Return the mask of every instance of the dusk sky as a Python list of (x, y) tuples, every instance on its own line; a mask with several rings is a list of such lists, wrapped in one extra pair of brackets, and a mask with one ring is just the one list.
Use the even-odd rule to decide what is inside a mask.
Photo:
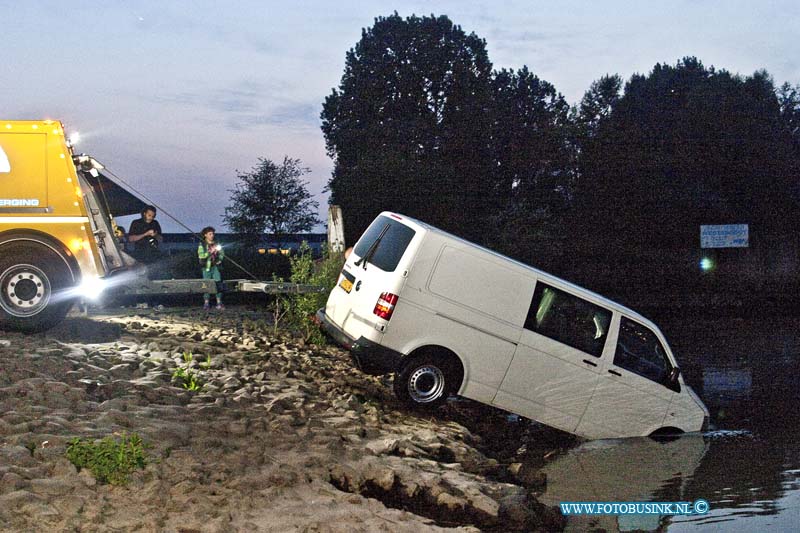
[[(346, 52), (376, 17), (397, 11), (401, 16), (441, 14), (486, 40), (489, 56), (495, 68), (528, 66), (533, 73), (554, 84), (570, 103), (577, 103), (592, 81), (607, 73), (619, 73), (626, 80), (633, 73), (647, 73), (657, 61), (673, 64), (684, 56), (695, 55), (708, 65), (747, 75), (763, 67), (777, 83), (800, 84), (800, 2), (722, 1), (604, 2), (482, 1), (409, 2), (237, 1), (0, 1), (3, 41), (0, 82), (1, 119), (58, 119), (82, 137), (76, 150), (91, 154), (195, 229), (208, 224), (219, 225), (237, 170), (250, 170), (261, 156), (279, 161), (286, 155), (301, 159), (312, 172), (306, 177), (324, 220), (328, 197), (322, 193), (333, 165), (326, 155), (319, 117), (323, 100), (341, 80)], [(182, 231), (162, 215), (160, 219), (166, 231)]]

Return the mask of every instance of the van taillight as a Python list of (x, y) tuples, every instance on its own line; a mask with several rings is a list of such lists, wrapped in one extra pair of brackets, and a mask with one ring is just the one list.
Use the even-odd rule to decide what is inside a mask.
[(393, 311), (398, 300), (398, 296), (394, 294), (386, 292), (382, 292), (374, 307), (373, 313), (383, 319), (388, 320), (391, 318)]

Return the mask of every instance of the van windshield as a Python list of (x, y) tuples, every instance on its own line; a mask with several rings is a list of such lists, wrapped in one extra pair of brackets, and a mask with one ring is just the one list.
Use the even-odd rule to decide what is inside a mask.
[(372, 223), (359, 240), (354, 250), (355, 254), (361, 258), (367, 254), (380, 237), (379, 241), (367, 261), (384, 271), (392, 272), (396, 269), (399, 262), (415, 234), (414, 230), (407, 226), (388, 217), (380, 216)]

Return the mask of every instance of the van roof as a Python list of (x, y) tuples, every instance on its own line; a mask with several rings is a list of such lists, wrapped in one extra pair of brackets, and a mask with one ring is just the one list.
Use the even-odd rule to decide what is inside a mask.
[(561, 284), (566, 286), (571, 289), (588, 295), (600, 301), (607, 306), (612, 307), (624, 314), (636, 319), (653, 328), (660, 331), (658, 327), (649, 319), (643, 316), (639, 313), (625, 306), (583, 287), (501, 254), (497, 252), (464, 239), (419, 220), (402, 214), (388, 211), (383, 211), (380, 215), (390, 216), (403, 222), (409, 221), (427, 230), (447, 237), (468, 245), (476, 247), (487, 253), (504, 260), (509, 261), (522, 268), (534, 272), (539, 276), (554, 280)]

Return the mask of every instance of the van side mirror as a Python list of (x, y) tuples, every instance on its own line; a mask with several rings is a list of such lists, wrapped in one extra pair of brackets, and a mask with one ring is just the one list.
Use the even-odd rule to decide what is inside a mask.
[(668, 379), (669, 383), (673, 384), (677, 383), (678, 379), (679, 376), (681, 372), (680, 368), (676, 366), (672, 368), (669, 374)]

